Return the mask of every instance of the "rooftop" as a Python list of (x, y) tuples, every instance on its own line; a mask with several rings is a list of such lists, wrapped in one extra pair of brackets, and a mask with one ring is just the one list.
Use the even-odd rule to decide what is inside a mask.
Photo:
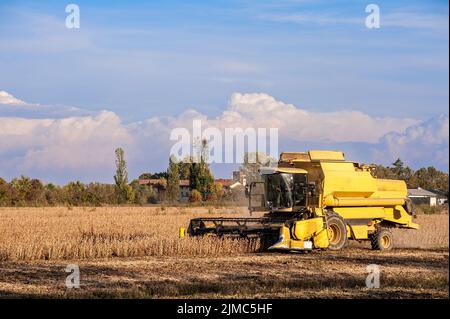
[(419, 187), (420, 188), (414, 189), (408, 189), (408, 196), (420, 196), (431, 197), (435, 197), (438, 195), (434, 193), (426, 190)]

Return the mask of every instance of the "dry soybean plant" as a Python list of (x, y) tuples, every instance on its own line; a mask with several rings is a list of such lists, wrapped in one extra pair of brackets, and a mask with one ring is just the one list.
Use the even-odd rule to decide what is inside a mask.
[[(178, 227), (186, 227), (191, 218), (207, 214), (207, 209), (201, 208), (190, 209), (185, 208), (179, 212), (179, 208), (171, 207), (164, 209), (164, 213), (158, 208), (123, 207), (89, 208), (75, 208), (69, 209), (60, 206), (59, 208), (6, 208), (0, 209), (0, 260), (43, 260), (107, 258), (112, 257), (165, 256), (176, 256), (183, 257), (224, 255), (255, 251), (259, 249), (257, 241), (243, 239), (239, 240), (210, 238), (178, 238)], [(215, 209), (213, 215), (232, 214), (223, 210)], [(238, 215), (243, 213), (240, 208), (233, 212)]]
[[(220, 256), (259, 251), (259, 241), (242, 239), (219, 239), (215, 237), (193, 238), (178, 238), (178, 228), (187, 226), (191, 218), (208, 215), (217, 216), (240, 216), (246, 214), (245, 208), (229, 209), (163, 207), (131, 207), (75, 208), (57, 207), (55, 208), (0, 208), (0, 260), (49, 260), (152, 256), (177, 256), (181, 258), (196, 256)], [(439, 215), (420, 215), (416, 221), (421, 225), (421, 230), (394, 230), (395, 241), (398, 248), (431, 248), (448, 247), (448, 213)]]

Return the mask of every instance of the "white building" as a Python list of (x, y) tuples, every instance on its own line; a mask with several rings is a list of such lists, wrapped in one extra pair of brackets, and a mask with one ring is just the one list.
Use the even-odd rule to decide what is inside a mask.
[(423, 204), (431, 206), (435, 206), (437, 205), (437, 201), (438, 195), (434, 193), (418, 187), (417, 189), (408, 189), (408, 196), (414, 204)]

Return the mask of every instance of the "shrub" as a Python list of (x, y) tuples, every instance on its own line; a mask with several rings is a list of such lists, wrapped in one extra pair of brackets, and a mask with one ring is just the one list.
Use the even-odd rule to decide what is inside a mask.
[(447, 210), (448, 208), (448, 206), (435, 206), (421, 205), (417, 205), (416, 208), (416, 212), (419, 214), (440, 214)]
[(198, 190), (194, 189), (190, 192), (189, 201), (192, 202), (200, 202), (202, 200), (202, 196), (200, 192)]

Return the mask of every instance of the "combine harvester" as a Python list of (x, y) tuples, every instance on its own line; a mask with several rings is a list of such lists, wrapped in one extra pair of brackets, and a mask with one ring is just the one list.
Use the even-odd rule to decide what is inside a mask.
[(401, 228), (418, 229), (419, 225), (412, 222), (413, 212), (411, 203), (407, 197), (407, 190), (405, 182), (400, 180), (378, 179), (371, 175), (371, 167), (354, 162), (346, 161), (342, 152), (334, 151), (311, 151), (307, 152), (285, 152), (281, 154), (277, 167), (261, 167), (260, 172), (263, 182), (252, 182), (245, 192), (249, 198), (249, 212), (266, 211), (262, 217), (225, 218), (195, 218), (190, 221), (188, 232), (191, 236), (200, 236), (211, 234), (222, 236), (245, 237), (249, 238), (256, 237), (261, 238), (263, 249), (276, 250), (300, 251), (316, 249), (341, 250), (349, 240), (370, 240), (373, 250), (387, 250), (393, 248), (393, 238), (390, 228)]

